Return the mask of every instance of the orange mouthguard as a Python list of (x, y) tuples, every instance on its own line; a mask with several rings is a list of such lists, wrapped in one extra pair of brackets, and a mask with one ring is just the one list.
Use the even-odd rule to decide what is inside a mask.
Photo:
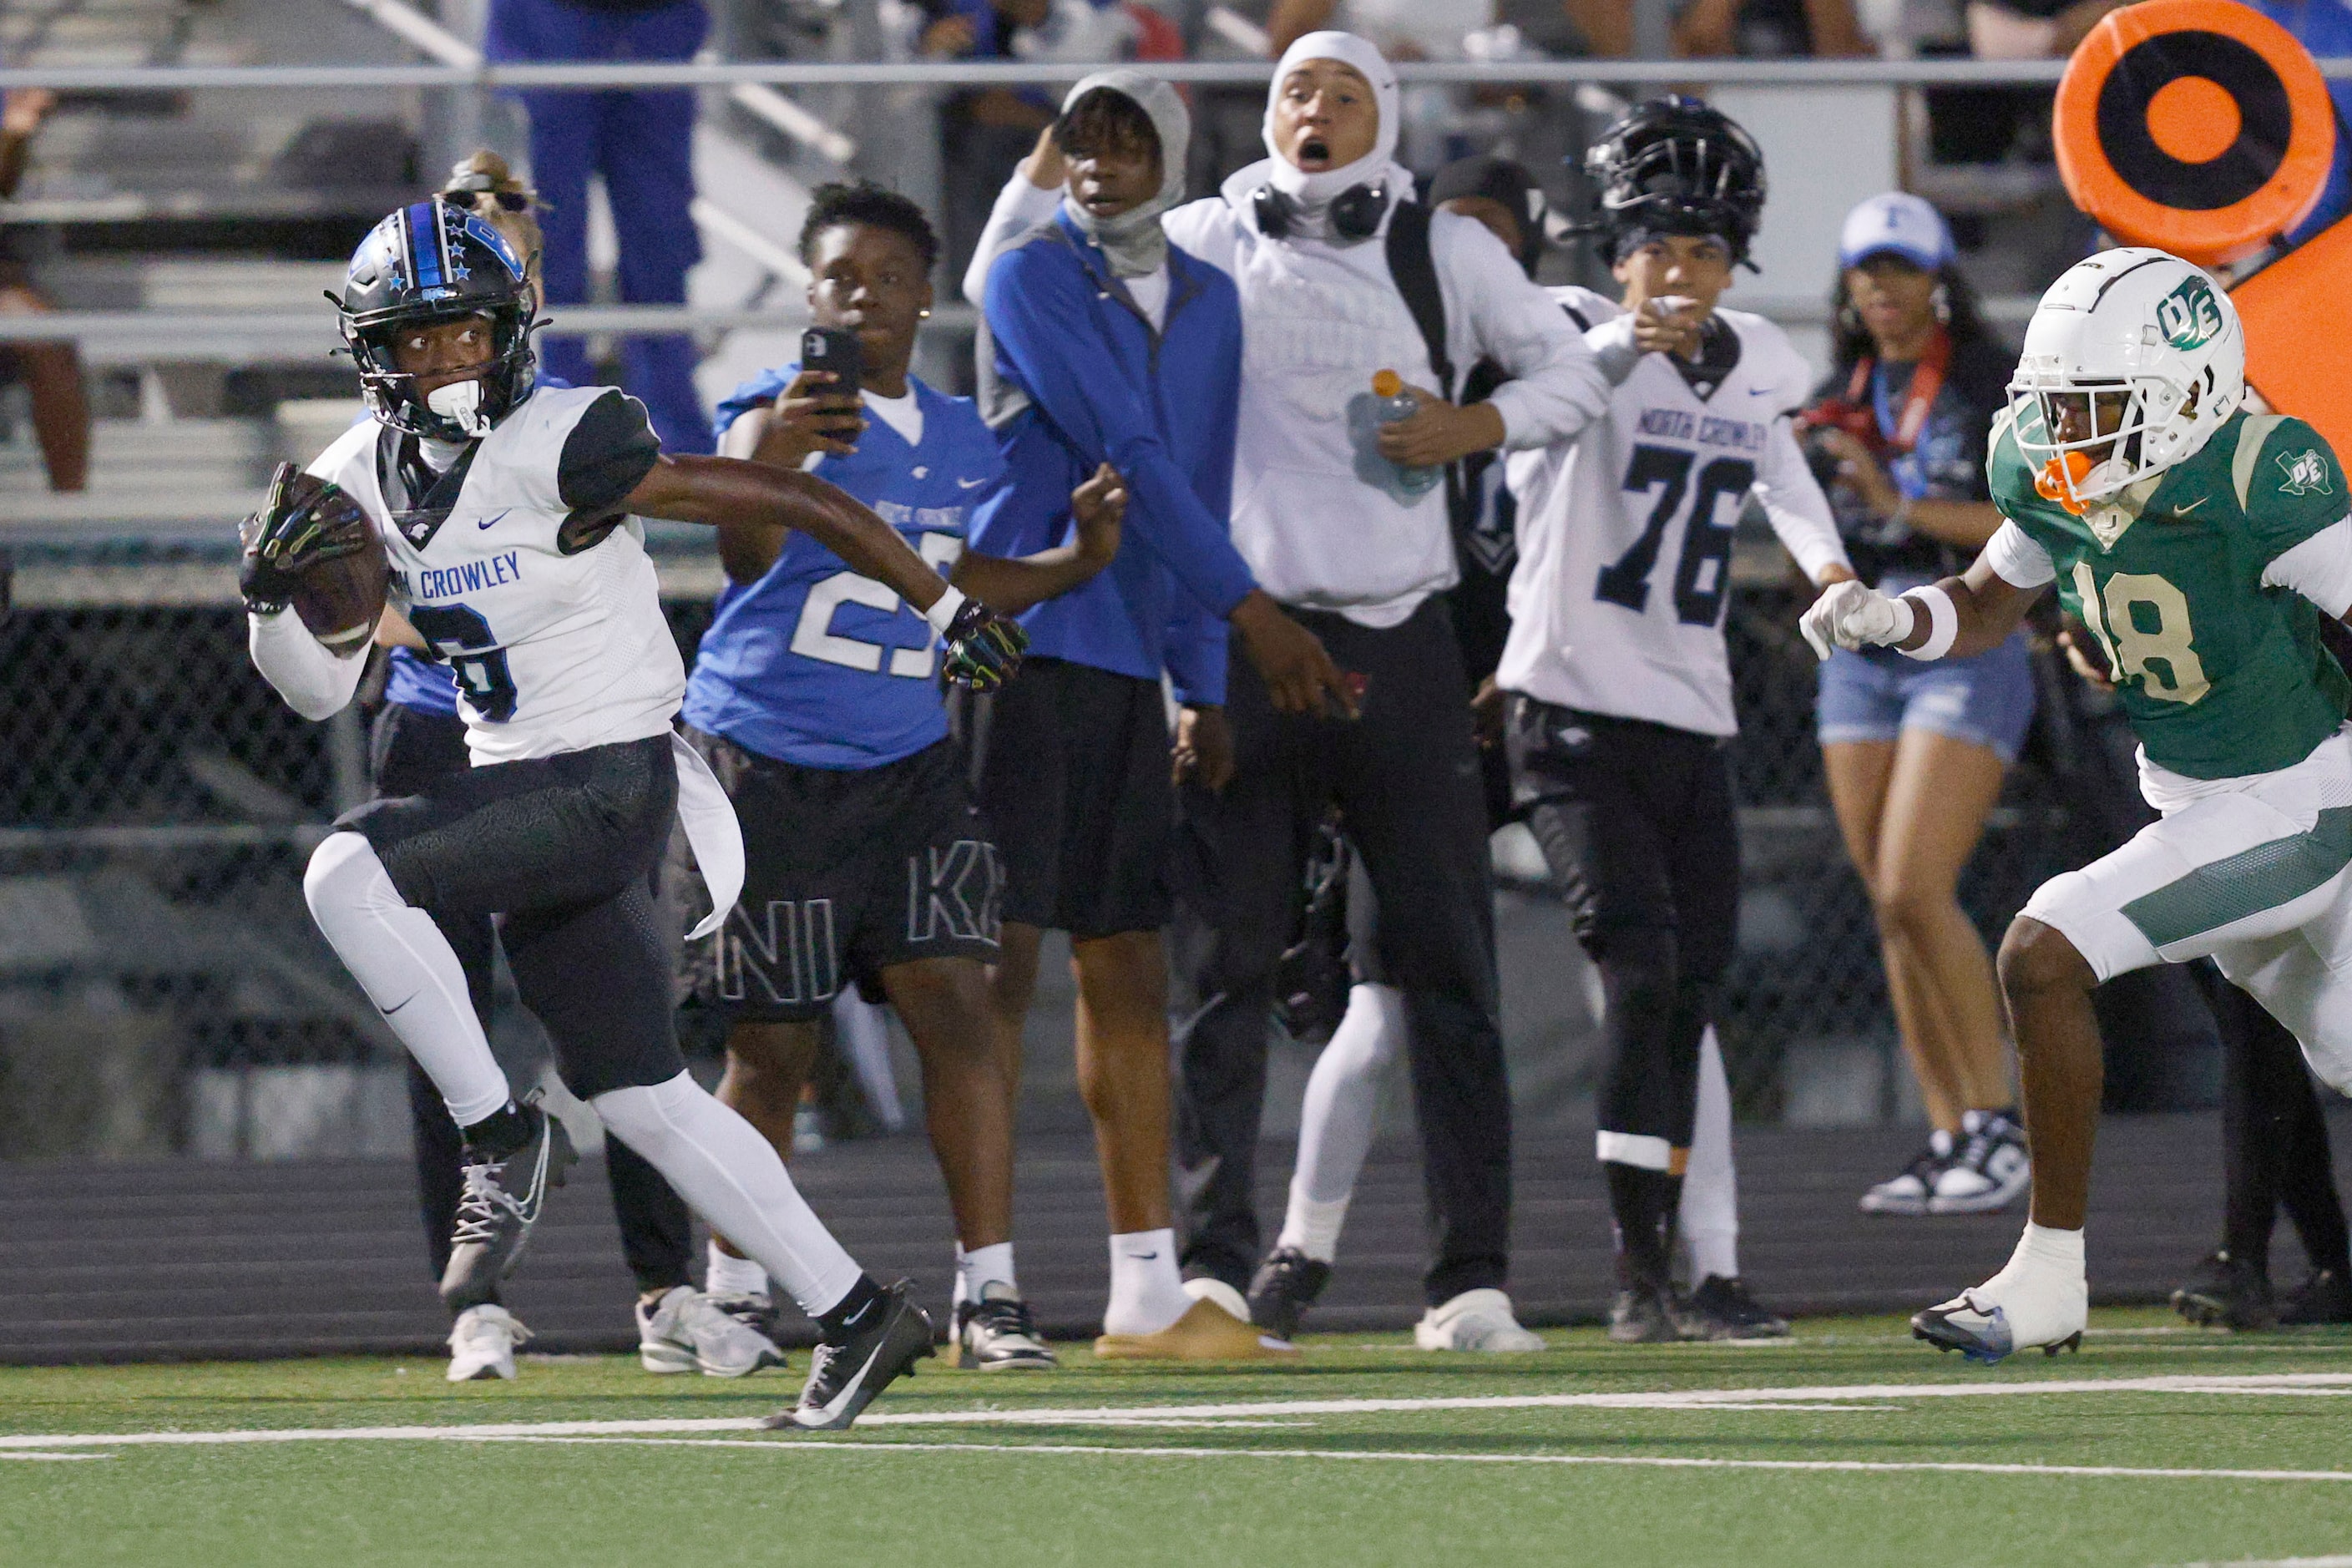
[(2077, 516), (2084, 515), (2088, 504), (2075, 498), (2072, 487), (2078, 485), (2087, 478), (2094, 466), (2090, 459), (2081, 451), (2067, 451), (2054, 455), (2045, 462), (2036, 478), (2036, 488), (2039, 494)]

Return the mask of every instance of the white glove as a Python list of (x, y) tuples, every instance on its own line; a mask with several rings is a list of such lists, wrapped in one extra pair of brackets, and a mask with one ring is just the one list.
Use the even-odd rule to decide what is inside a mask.
[(1911, 635), (1915, 622), (1912, 605), (1905, 598), (1892, 598), (1857, 581), (1848, 580), (1831, 584), (1801, 619), (1801, 630), (1820, 658), (1827, 661), (1833, 647), (1856, 649), (1897, 644)]

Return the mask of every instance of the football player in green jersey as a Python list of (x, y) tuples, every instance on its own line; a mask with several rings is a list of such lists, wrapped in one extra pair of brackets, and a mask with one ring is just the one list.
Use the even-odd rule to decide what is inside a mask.
[(2315, 1071), (2340, 1089), (2352, 1081), (2352, 739), (2344, 731), (2352, 683), (2318, 639), (2319, 618), (2352, 608), (2352, 531), (2345, 478), (2328, 444), (2301, 420), (2248, 411), (2242, 330), (2228, 296), (2200, 269), (2158, 250), (2125, 247), (2095, 255), (2068, 270), (2039, 302), (1990, 453), (1990, 491), (2006, 520), (1965, 574), (1891, 599), (1856, 583), (1832, 586), (1803, 619), (1814, 647), (1891, 646), (1923, 660), (1974, 653), (1999, 643), (2049, 585), (2099, 644), (2138, 741), (2142, 793), (2162, 817), (2114, 853), (2040, 888), (2009, 930), (1998, 964), (2015, 1033), (2034, 1167), (2032, 1218), (2011, 1262), (1990, 1280), (1913, 1318), (1916, 1336), (1979, 1360), (2078, 1344), (2087, 1309), (2082, 1232), (2103, 1065), (2091, 991), (2118, 973), (2207, 955), (2297, 1037)]

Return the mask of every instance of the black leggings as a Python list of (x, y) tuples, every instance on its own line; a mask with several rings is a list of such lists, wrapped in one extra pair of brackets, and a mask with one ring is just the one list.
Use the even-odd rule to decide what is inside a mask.
[(2321, 1103), (2296, 1040), (2257, 1003), (2200, 963), (2194, 970), (2204, 982), (2223, 1047), (2223, 1113), (2225, 1174), (2224, 1246), (2231, 1257), (2266, 1269), (2276, 1212), (2284, 1206), (2314, 1268), (2347, 1269), (2347, 1222), (2334, 1181), (2330, 1142)]
[(1578, 711), (1514, 696), (1507, 735), (1516, 797), (1570, 910), (1578, 936), (1601, 973), (1606, 997), (1604, 1027), (1609, 1057), (1597, 1105), (1601, 1132), (1663, 1142), (1661, 1168), (1678, 1170), (1672, 1152), (1686, 1151), (1693, 1137), (1700, 1043), (1734, 951), (1739, 889), (1739, 844), (1727, 753), (1720, 739), (1649, 722)]
[[(641, 1290), (663, 1289), (690, 1282), (690, 1217), (686, 1205), (654, 1169), (619, 1140), (606, 1141), (607, 1173), (625, 1258)], [(463, 724), (456, 718), (391, 703), (378, 715), (372, 738), (373, 772), (379, 801), (391, 802), (425, 795), (434, 784), (469, 770)], [(422, 1221), (435, 1278), (446, 1270), (457, 1206), (462, 1193), (462, 1138), (433, 1083), (411, 1058), (408, 1080)], [(487, 1022), (493, 1009), (493, 966), (498, 937), (488, 910), (459, 911), (425, 906), (463, 964), (476, 1013)]]

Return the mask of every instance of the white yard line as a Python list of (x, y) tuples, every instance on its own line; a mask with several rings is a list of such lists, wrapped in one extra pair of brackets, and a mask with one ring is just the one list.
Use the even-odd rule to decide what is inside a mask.
[[(901, 1441), (872, 1443), (812, 1437), (774, 1439), (512, 1436), (497, 1441), (595, 1446), (680, 1446), (793, 1453), (828, 1452), (867, 1456), (900, 1452), (1217, 1458), (1311, 1459), (1381, 1462), (1494, 1464), (1687, 1469), (1881, 1473), (1942, 1473), (2067, 1478), (2322, 1482), (2352, 1482), (2352, 1470), (2239, 1469), (1915, 1461), (1777, 1460), (1611, 1455), (1475, 1454), (1396, 1450), (1220, 1448), (1099, 1445)], [(2316, 1561), (2352, 1564), (2352, 1558)]]
[[(2184, 1375), (2004, 1382), (1972, 1378), (1931, 1384), (1888, 1384), (1613, 1393), (1254, 1401), (1186, 1405), (881, 1411), (861, 1417), (861, 1426), (1079, 1426), (1122, 1427), (1283, 1424), (1286, 1417), (1518, 1409), (1780, 1410), (1884, 1409), (1884, 1401), (2096, 1394), (2352, 1395), (2352, 1373)], [(725, 1417), (100, 1434), (0, 1436), (0, 1451), (148, 1446), (196, 1446), (359, 1440), (471, 1440), (716, 1434), (757, 1429), (757, 1417)]]

